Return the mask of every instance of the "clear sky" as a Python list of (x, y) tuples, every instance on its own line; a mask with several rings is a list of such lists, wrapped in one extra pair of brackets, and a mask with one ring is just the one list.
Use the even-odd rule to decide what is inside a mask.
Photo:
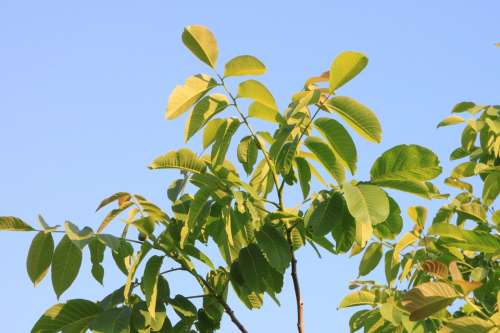
[[(253, 54), (267, 64), (268, 74), (261, 78), (273, 92), (281, 108), (286, 105), (292, 92), (299, 90), (304, 80), (327, 69), (334, 56), (342, 50), (358, 50), (367, 54), (371, 61), (365, 71), (341, 91), (371, 107), (378, 115), (383, 127), (383, 142), (378, 145), (366, 143), (356, 137), (360, 153), (359, 179), (366, 177), (371, 163), (385, 150), (399, 143), (418, 143), (437, 151), (449, 173), (448, 153), (458, 145), (458, 129), (436, 130), (435, 125), (446, 116), (455, 103), (465, 100), (488, 104), (499, 103), (500, 81), (500, 49), (493, 45), (500, 40), (500, 1), (317, 1), (180, 1), (170, 0), (130, 1), (40, 1), (0, 0), (0, 215), (15, 215), (33, 224), (37, 214), (42, 213), (50, 224), (62, 224), (67, 219), (81, 225), (98, 226), (103, 215), (93, 213), (100, 199), (116, 191), (140, 193), (167, 208), (166, 187), (176, 175), (175, 171), (153, 172), (144, 167), (157, 155), (183, 146), (183, 120), (165, 122), (164, 110), (170, 90), (190, 75), (207, 70), (182, 45), (180, 35), (185, 24), (208, 25), (218, 38), (221, 64), (239, 54)], [(25, 259), (33, 233), (0, 233), (0, 328), (1, 332), (26, 333), (45, 309), (57, 302), (48, 277), (34, 290), (25, 271)], [(348, 280), (356, 278), (359, 256), (349, 261), (347, 256), (317, 258), (310, 246), (299, 251), (299, 273), (303, 286), (307, 332), (346, 332), (350, 311), (336, 311), (339, 300), (347, 291)], [(247, 311), (231, 296), (237, 313), (252, 332), (293, 332), (295, 328), (295, 306), (291, 285), (287, 280), (279, 308), (268, 299), (262, 311)], [(61, 299), (76, 298), (99, 299), (124, 282), (125, 277), (114, 268), (106, 271), (104, 288), (91, 280), (89, 264), (85, 264), (74, 286)], [(404, 212), (409, 205), (428, 203), (414, 197), (398, 194)], [(182, 275), (172, 275), (170, 282), (174, 289), (189, 286)], [(226, 321), (221, 332), (235, 332), (234, 328)], [(189, 147), (199, 150), (199, 137)], [(294, 193), (290, 193), (288, 202), (293, 203)]]

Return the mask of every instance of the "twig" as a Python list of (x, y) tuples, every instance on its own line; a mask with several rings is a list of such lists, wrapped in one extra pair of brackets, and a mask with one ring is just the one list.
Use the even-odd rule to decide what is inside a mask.
[(297, 260), (295, 256), (291, 238), (291, 228), (287, 232), (287, 239), (289, 244), (291, 257), (291, 275), (293, 283), (296, 301), (297, 309), (297, 325), (298, 333), (304, 333), (303, 307), (303, 302), (301, 294), (300, 285), (298, 277), (297, 268)]

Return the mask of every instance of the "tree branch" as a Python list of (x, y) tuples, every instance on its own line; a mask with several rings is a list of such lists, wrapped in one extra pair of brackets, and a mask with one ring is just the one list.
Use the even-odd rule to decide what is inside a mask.
[(287, 239), (289, 244), (291, 256), (292, 257), (291, 264), (291, 275), (293, 283), (296, 301), (297, 309), (297, 325), (298, 333), (304, 333), (303, 305), (303, 304), (297, 270), (297, 260), (294, 251), (291, 238), (291, 229), (287, 229)]

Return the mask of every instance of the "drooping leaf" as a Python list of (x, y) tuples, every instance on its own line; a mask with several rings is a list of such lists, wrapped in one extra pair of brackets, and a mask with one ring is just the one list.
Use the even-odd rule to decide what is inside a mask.
[(229, 104), (229, 102), (225, 96), (221, 94), (213, 94), (213, 95), (202, 98), (194, 107), (189, 117), (186, 122), (184, 134), (184, 137), (185, 143), (204, 126), (211, 118), (225, 109)]
[(101, 263), (103, 262), (105, 249), (105, 245), (97, 238), (93, 238), (89, 243), (89, 251), (90, 251), (92, 267), (91, 272), (94, 278), (101, 284), (103, 284), (104, 268)]
[(19, 218), (10, 216), (0, 216), (0, 230), (7, 231), (33, 231), (34, 229)]
[(386, 184), (392, 185), (391, 181), (423, 181), (430, 180), (436, 177), (441, 173), (442, 169), (439, 165), (438, 157), (431, 151), (424, 147), (416, 145), (398, 145), (386, 151), (376, 160), (371, 169), (370, 173), (372, 182), (383, 186)]
[(343, 162), (350, 170), (353, 175), (356, 171), (357, 155), (356, 147), (350, 135), (340, 123), (333, 119), (327, 118), (319, 118), (314, 121), (315, 126), (327, 140), (339, 160)]
[(106, 198), (102, 200), (98, 207), (97, 206), (96, 212), (103, 208), (104, 207), (116, 201), (118, 202), (118, 207), (121, 207), (125, 202), (130, 200), (131, 196), (129, 193), (125, 192), (117, 192)]
[(485, 252), (486, 253), (496, 253), (500, 247), (500, 241), (498, 238), (491, 234), (479, 231), (465, 230), (451, 224), (443, 223), (438, 223), (431, 226), (427, 233), (437, 235), (451, 239), (445, 243), (450, 247), (457, 247), (464, 250)]
[(439, 261), (435, 260), (426, 260), (422, 265), (422, 270), (435, 277), (437, 277), (443, 279), (447, 279), (448, 277), (448, 270), (447, 266), (443, 263)]
[(82, 299), (74, 299), (64, 303), (55, 305), (48, 309), (37, 321), (31, 331), (33, 333), (39, 333), (66, 332), (70, 333), (77, 332), (84, 332), (87, 330), (89, 322), (102, 312), (101, 307), (93, 302)]
[(302, 190), (303, 198), (306, 199), (309, 194), (310, 190), (311, 172), (309, 164), (304, 158), (300, 157), (295, 157), (295, 165), (297, 169), (297, 172), (301, 189)]
[(51, 263), (54, 250), (54, 243), (53, 238), (51, 233), (38, 232), (34, 238), (32, 242), (29, 250), (26, 264), (27, 268), (28, 275), (30, 279), (35, 286), (44, 278), (48, 270)]
[(326, 108), (337, 113), (360, 135), (367, 140), (378, 143), (381, 142), (381, 137), (382, 129), (379, 121), (371, 109), (349, 97), (341, 96), (335, 96), (328, 100)]
[(252, 136), (247, 136), (240, 140), (237, 150), (237, 157), (239, 161), (243, 166), (246, 173), (249, 174), (253, 171), (253, 168), (257, 160), (258, 155), (258, 151), (257, 144)]
[(352, 79), (364, 69), (368, 62), (368, 58), (363, 54), (359, 52), (350, 51), (346, 51), (339, 54), (334, 60), (331, 65), (329, 78), (330, 84), (329, 88), (330, 92), (334, 92), (335, 90), (343, 85)]
[(366, 249), (361, 260), (359, 267), (359, 271), (358, 276), (364, 276), (368, 274), (377, 266), (381, 259), (383, 254), (383, 248), (381, 243), (371, 243)]
[(225, 64), (224, 75), (226, 77), (232, 76), (255, 75), (261, 75), (266, 72), (266, 68), (264, 64), (260, 60), (253, 56), (249, 55), (241, 55), (243, 56), (238, 56), (232, 59)]
[(328, 144), (319, 138), (315, 137), (308, 137), (304, 142), (305, 146), (315, 155), (318, 160), (336, 181), (340, 184), (344, 181), (344, 169), (342, 165), (336, 160), (334, 153)]
[(266, 224), (255, 234), (258, 244), (270, 265), (278, 271), (283, 273), (289, 265), (291, 260), (290, 250), (289, 245), (287, 241), (281, 233), (277, 231), (274, 227)]
[(401, 215), (401, 211), (399, 206), (395, 200), (392, 197), (388, 196), (389, 202), (389, 216), (385, 221), (374, 226), (374, 232), (377, 237), (384, 239), (394, 239), (401, 232), (403, 225), (403, 219)]
[(451, 111), (453, 113), (459, 113), (464, 112), (476, 106), (476, 104), (472, 102), (467, 101), (456, 104)]
[(204, 129), (202, 142), (204, 150), (208, 147), (215, 141), (219, 128), (225, 125), (227, 120), (223, 119), (211, 119), (206, 125)]
[(203, 173), (206, 167), (205, 163), (200, 159), (190, 150), (186, 148), (183, 148), (177, 151), (171, 151), (166, 154), (156, 158), (149, 166), (150, 169), (156, 169), (173, 168), (195, 173)]
[(176, 86), (170, 95), (168, 101), (165, 115), (166, 119), (174, 119), (190, 109), (193, 105), (209, 91), (217, 85), (217, 83), (211, 76), (204, 74), (198, 74), (190, 77), (185, 81), (184, 85), (180, 85)]
[(339, 204), (338, 199), (338, 194), (331, 197), (325, 192), (322, 192), (314, 197), (312, 203), (304, 217), (304, 224), (315, 236), (324, 236), (332, 231), (335, 221), (335, 216), (337, 213), (336, 209)]
[(161, 266), (163, 261), (163, 257), (154, 255), (150, 258), (146, 264), (142, 281), (143, 288), (149, 313), (152, 318), (155, 318), (156, 312), (156, 307), (158, 292), (158, 279), (160, 271)]
[(450, 305), (459, 295), (455, 290), (455, 289), (448, 284), (443, 282), (427, 282), (419, 285), (407, 292), (401, 302), (405, 310), (410, 311), (410, 320), (416, 321), (417, 320), (422, 320), (444, 308)]
[(341, 301), (339, 305), (339, 308), (343, 308), (347, 307), (363, 305), (373, 305), (375, 302), (376, 297), (374, 293), (370, 291), (360, 290), (361, 291), (356, 291), (344, 297)]
[(176, 295), (170, 302), (176, 313), (182, 318), (189, 318), (196, 317), (197, 313), (196, 308), (187, 298), (181, 295)]
[(488, 206), (493, 204), (498, 196), (500, 191), (500, 172), (493, 172), (488, 175), (485, 180), (483, 186), (482, 199), (483, 197), (483, 203)]
[(250, 98), (271, 109), (278, 110), (276, 103), (274, 98), (270, 92), (263, 84), (258, 81), (254, 80), (247, 80), (240, 83), (238, 87), (238, 97), (245, 98)]
[(341, 253), (349, 251), (353, 244), (355, 239), (356, 225), (355, 220), (349, 212), (346, 201), (340, 192), (334, 192), (331, 197), (330, 204), (335, 212), (335, 214), (330, 217), (333, 221), (332, 235), (335, 241), (335, 249), (337, 253)]
[(57, 297), (59, 298), (61, 294), (65, 292), (71, 285), (77, 276), (81, 266), (82, 258), (81, 250), (65, 235), (56, 247), (52, 260), (51, 271), (52, 285)]
[(216, 133), (214, 145), (212, 147), (211, 155), (211, 159), (212, 165), (221, 165), (225, 161), (225, 157), (233, 136), (236, 132), (240, 125), (240, 121), (235, 118), (228, 118), (222, 126), (220, 126)]
[(211, 67), (215, 69), (216, 64), (218, 56), (218, 51), (217, 42), (213, 34), (206, 27), (199, 25), (192, 25), (185, 27), (185, 28), (182, 34), (182, 40), (185, 46), (200, 60)]

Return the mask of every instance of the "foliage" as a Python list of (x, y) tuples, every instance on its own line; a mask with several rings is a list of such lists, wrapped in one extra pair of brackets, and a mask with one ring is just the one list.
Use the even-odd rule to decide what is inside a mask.
[[(203, 26), (188, 26), (181, 35), (183, 43), (199, 60), (214, 70), (214, 75), (195, 74), (173, 90), (168, 100), (165, 117), (172, 120), (186, 114), (185, 142), (199, 133), (202, 137), (203, 153), (197, 154), (186, 148), (167, 152), (151, 162), (150, 169), (179, 169), (181, 177), (172, 182), (167, 193), (171, 202), (168, 212), (138, 194), (118, 192), (103, 200), (96, 210), (110, 208), (98, 229), (80, 228), (67, 220), (64, 225), (51, 227), (39, 216), (39, 230), (14, 217), (0, 217), (0, 230), (37, 232), (29, 251), (27, 263), (28, 276), (36, 286), (50, 269), (52, 284), (58, 299), (72, 284), (81, 269), (83, 251), (89, 250), (94, 280), (102, 284), (105, 271), (102, 264), (105, 252), (110, 252), (118, 269), (124, 273), (123, 285), (99, 301), (75, 299), (54, 305), (41, 316), (32, 329), (33, 333), (68, 332), (213, 332), (219, 329), (222, 316), (225, 312), (240, 332), (248, 332), (227, 302), (229, 287), (249, 309), (261, 308), (266, 294), (277, 303), (288, 271), (293, 284), (297, 303), (297, 326), (299, 333), (304, 331), (303, 308), (295, 253), (308, 245), (315, 249), (321, 247), (333, 254), (364, 252), (359, 269), (359, 276), (366, 276), (384, 259), (388, 283), (381, 285), (366, 281), (357, 281), (354, 287), (359, 289), (345, 297), (339, 307), (370, 305), (371, 309), (358, 311), (349, 322), (352, 332), (364, 327), (366, 332), (417, 332), (422, 331), (477, 332), (498, 326), (497, 304), (499, 239), (495, 232), (500, 214), (487, 211), (498, 195), (499, 107), (461, 103), (454, 111), (481, 115), (478, 119), (468, 121), (460, 148), (451, 155), (455, 158), (469, 157), (470, 163), (457, 168), (445, 183), (466, 190), (440, 210), (429, 230), (424, 234), (427, 211), (422, 207), (412, 207), (408, 213), (415, 222), (413, 229), (394, 242), (402, 230), (403, 220), (400, 207), (385, 189), (400, 190), (430, 199), (444, 197), (430, 181), (442, 173), (437, 156), (427, 148), (415, 145), (398, 145), (383, 153), (374, 163), (368, 180), (354, 180), (359, 153), (346, 125), (364, 139), (376, 143), (381, 141), (381, 125), (371, 109), (350, 97), (338, 95), (337, 91), (362, 71), (369, 61), (362, 53), (351, 51), (341, 53), (332, 62), (330, 70), (306, 80), (303, 89), (293, 94), (286, 108), (281, 111), (271, 92), (262, 82), (252, 79), (238, 81), (236, 95), (230, 91), (227, 81), (234, 78), (263, 75), (267, 69), (260, 60), (250, 55), (240, 55), (226, 62), (223, 75), (217, 73), (218, 49), (214, 35)], [(184, 272), (200, 285), (200, 295), (170, 294), (170, 286), (176, 282), (170, 272)], [(460, 179), (478, 174), (484, 182), (482, 199), (473, 197), (471, 186)], [(298, 205), (285, 206), (286, 191), (300, 188), (304, 199)], [(217, 245), (222, 261), (207, 257), (206, 246), (210, 243)], [(445, 310), (458, 297), (467, 303), (452, 315)], [(122, 235), (105, 234), (108, 225), (123, 222)], [(257, 119), (274, 131), (255, 130), (250, 123)], [(441, 122), (441, 126), (459, 123), (459, 115)], [(233, 150), (241, 167), (236, 167), (228, 158)], [(63, 235), (55, 248), (53, 235)], [(455, 214), (457, 226), (448, 223)], [(469, 220), (477, 225), (473, 229), (467, 228)], [(213, 262), (225, 262), (216, 268)], [(477, 135), (482, 143), (476, 147)]]
[[(372, 308), (358, 311), (352, 316), (350, 324), (351, 333), (362, 329), (366, 332), (422, 332), (457, 333), (500, 332), (500, 264), (499, 210), (495, 211), (492, 205), (498, 196), (500, 183), (500, 134), (500, 106), (475, 105), (471, 102), (461, 102), (454, 107), (453, 114), (439, 123), (438, 127), (465, 123), (460, 146), (451, 153), (450, 160), (468, 159), (454, 168), (444, 183), (461, 191), (450, 202), (439, 209), (429, 228), (425, 229), (428, 209), (420, 206), (410, 207), (408, 214), (414, 222), (413, 230), (405, 234), (397, 242), (383, 242), (387, 249), (385, 256), (385, 269), (387, 284), (382, 285), (369, 281), (356, 281), (355, 287), (360, 289), (345, 297), (340, 307), (369, 304)], [(360, 266), (360, 276), (374, 268), (380, 261), (381, 253), (374, 253), (377, 242), (373, 242), (367, 247)], [(375, 176), (391, 167), (376, 163)], [(477, 185), (475, 193), (472, 183), (466, 182), (463, 178), (474, 178)], [(411, 173), (415, 176), (424, 174), (419, 167)], [(457, 114), (470, 114), (468, 121)], [(370, 302), (360, 302), (360, 295)], [(418, 159), (419, 164), (424, 165), (424, 160)]]

